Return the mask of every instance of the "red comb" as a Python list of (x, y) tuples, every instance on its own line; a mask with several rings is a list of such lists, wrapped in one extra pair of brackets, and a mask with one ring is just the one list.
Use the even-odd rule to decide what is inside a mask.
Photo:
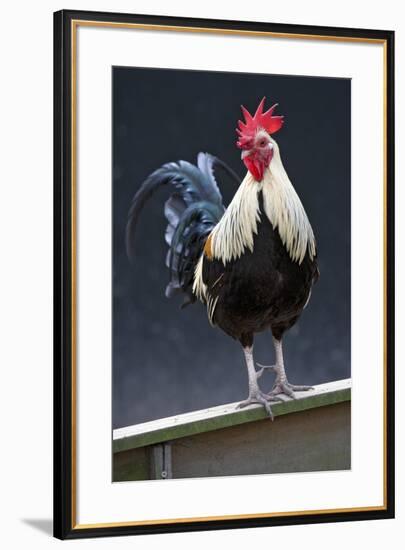
[(238, 136), (237, 146), (240, 148), (244, 148), (252, 139), (258, 128), (262, 128), (270, 134), (277, 132), (282, 127), (284, 120), (284, 116), (273, 116), (273, 113), (278, 104), (275, 104), (264, 113), (263, 110), (266, 97), (263, 97), (258, 107), (254, 116), (252, 116), (246, 108), (242, 104), (241, 108), (246, 122), (239, 120), (238, 123), (239, 128), (236, 129)]

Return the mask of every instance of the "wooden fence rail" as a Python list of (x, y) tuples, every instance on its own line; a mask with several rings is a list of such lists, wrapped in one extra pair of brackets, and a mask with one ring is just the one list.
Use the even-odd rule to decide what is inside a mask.
[(271, 404), (275, 419), (272, 423), (261, 406), (253, 405), (243, 409), (237, 409), (237, 402), (113, 430), (113, 481), (120, 481), (261, 474), (350, 469), (350, 454), (351, 425), (350, 416), (351, 380), (347, 379), (316, 386), (308, 392), (297, 392), (297, 399), (286, 398), (285, 402)]

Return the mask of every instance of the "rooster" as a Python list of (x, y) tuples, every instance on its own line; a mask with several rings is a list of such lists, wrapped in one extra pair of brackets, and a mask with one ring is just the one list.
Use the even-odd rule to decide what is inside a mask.
[[(303, 206), (283, 166), (278, 145), (272, 136), (283, 126), (284, 117), (274, 114), (277, 104), (264, 112), (264, 97), (253, 116), (242, 106), (244, 121), (238, 120), (237, 145), (247, 172), (242, 182), (227, 165), (215, 157), (206, 153), (199, 153), (196, 166), (186, 161), (168, 163), (155, 171), (145, 180), (134, 197), (129, 212), (126, 233), (127, 255), (133, 260), (135, 229), (141, 211), (146, 202), (159, 187), (170, 184), (175, 190), (165, 204), (165, 213), (168, 223), (165, 236), (169, 248), (166, 261), (171, 276), (166, 291), (167, 298), (179, 292), (185, 295), (185, 305), (199, 301), (205, 304), (209, 322), (240, 342), (244, 353), (248, 375), (249, 395), (237, 407), (243, 407), (256, 403), (263, 405), (269, 416), (273, 418), (270, 402), (281, 400), (286, 396), (295, 398), (294, 392), (310, 390), (310, 386), (291, 384), (287, 378), (283, 359), (282, 340), (284, 333), (295, 324), (310, 298), (312, 287), (319, 275), (316, 258), (316, 244), (313, 231)], [(255, 364), (253, 356), (254, 335), (267, 329), (271, 331), (275, 352), (275, 364), (270, 366)], [(226, 210), (213, 171), (221, 166), (241, 184)], [(260, 389), (258, 381), (266, 368), (275, 372), (275, 381), (271, 391), (267, 394)]]

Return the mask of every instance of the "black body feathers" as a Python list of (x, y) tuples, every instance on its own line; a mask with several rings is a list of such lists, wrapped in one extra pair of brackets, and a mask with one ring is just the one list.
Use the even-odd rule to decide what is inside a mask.
[(317, 280), (319, 274), (315, 257), (312, 260), (307, 252), (302, 264), (292, 261), (277, 231), (263, 213), (263, 201), (261, 195), (259, 199), (261, 215), (258, 232), (254, 237), (253, 253), (247, 249), (241, 257), (224, 265), (221, 261), (204, 258), (203, 265), (203, 281), (206, 286), (207, 302), (216, 303), (211, 321), (229, 335), (238, 340), (245, 346), (253, 344), (253, 334), (270, 328), (276, 339), (281, 339), (284, 332), (294, 324), (308, 301), (313, 283)]

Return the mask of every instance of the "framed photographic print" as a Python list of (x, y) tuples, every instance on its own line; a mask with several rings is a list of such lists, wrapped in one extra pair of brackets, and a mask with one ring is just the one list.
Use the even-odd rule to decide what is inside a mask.
[(394, 516), (394, 32), (388, 31), (70, 11), (54, 14), (54, 291), (54, 535), (60, 539), (386, 518)]

